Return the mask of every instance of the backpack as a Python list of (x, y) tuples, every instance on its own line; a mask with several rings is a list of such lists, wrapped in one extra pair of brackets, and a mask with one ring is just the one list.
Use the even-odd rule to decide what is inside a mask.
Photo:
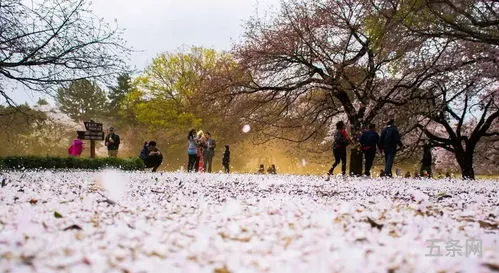
[(346, 147), (349, 143), (348, 139), (340, 132), (342, 131), (337, 131), (334, 136), (334, 147)]

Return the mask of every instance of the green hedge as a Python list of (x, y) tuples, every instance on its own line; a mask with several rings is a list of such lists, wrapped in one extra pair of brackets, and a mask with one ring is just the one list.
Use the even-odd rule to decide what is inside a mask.
[(0, 158), (0, 168), (5, 169), (68, 169), (99, 169), (111, 167), (127, 170), (141, 170), (145, 168), (143, 161), (139, 158), (128, 158), (124, 159), (120, 158), (91, 158), (69, 157), (53, 157), (31, 156), (9, 156)]

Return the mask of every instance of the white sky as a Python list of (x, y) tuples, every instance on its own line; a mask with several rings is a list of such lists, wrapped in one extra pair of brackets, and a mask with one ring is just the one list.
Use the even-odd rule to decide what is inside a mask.
[(238, 41), (243, 33), (243, 23), (258, 13), (262, 15), (279, 6), (279, 0), (138, 0), (95, 0), (91, 3), (95, 13), (110, 23), (116, 18), (119, 27), (125, 29), (124, 38), (128, 41), (128, 45), (141, 52), (133, 53), (131, 61), (140, 71), (144, 68), (160, 53), (167, 51), (175, 51), (181, 47), (201, 46), (221, 50), (229, 50), (234, 42)]
[[(124, 37), (128, 46), (137, 51), (131, 54), (131, 66), (141, 71), (159, 54), (167, 51), (174, 52), (183, 47), (199, 46), (221, 50), (230, 50), (234, 42), (239, 41), (244, 31), (243, 24), (253, 16), (258, 15), (262, 16), (279, 8), (280, 0), (94, 0), (90, 5), (96, 15), (103, 18), (107, 22), (112, 23), (115, 19), (119, 27), (124, 30)], [(35, 104), (39, 96), (28, 91), (28, 93), (17, 91), (12, 96), (17, 103), (24, 103)]]

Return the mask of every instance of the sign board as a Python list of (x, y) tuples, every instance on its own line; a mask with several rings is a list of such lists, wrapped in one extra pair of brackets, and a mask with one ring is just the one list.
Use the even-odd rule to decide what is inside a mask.
[(104, 140), (104, 132), (102, 131), (99, 132), (95, 131), (77, 131), (79, 138), (86, 140)]
[(98, 132), (103, 131), (103, 127), (102, 123), (98, 123), (91, 121), (87, 122), (84, 122), (85, 127), (87, 131), (96, 131)]

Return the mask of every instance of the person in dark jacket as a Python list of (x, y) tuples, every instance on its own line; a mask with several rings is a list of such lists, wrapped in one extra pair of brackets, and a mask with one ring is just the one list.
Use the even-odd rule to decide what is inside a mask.
[(384, 175), (392, 178), (392, 168), (395, 156), (397, 149), (397, 144), (400, 148), (404, 147), (401, 141), (399, 132), (397, 128), (394, 124), (394, 119), (390, 119), (386, 126), (383, 130), (380, 137), (379, 144), (381, 148), (381, 153), (385, 153), (385, 166)]
[(371, 175), (370, 171), (376, 154), (377, 146), (379, 149), (379, 135), (376, 131), (375, 124), (370, 124), (369, 129), (362, 134), (359, 139), (359, 143), (360, 143), (363, 154), (364, 154), (365, 160), (364, 174), (369, 177)]
[(230, 149), (229, 145), (225, 145), (225, 150), (223, 154), (222, 163), (222, 164), (224, 168), (225, 173), (229, 173), (230, 171)]
[(429, 178), (433, 177), (432, 176), (432, 158), (431, 147), (430, 143), (425, 143), (424, 147), (423, 148), (423, 156), (421, 161), (421, 165), (420, 174), (422, 177), (425, 172), (427, 176)]
[(111, 157), (117, 157), (119, 147), (120, 143), (120, 136), (114, 133), (114, 128), (110, 126), (108, 135), (105, 138), (105, 146), (107, 147), (108, 151), (108, 156)]
[(143, 148), (140, 153), (139, 156), (142, 160), (145, 160), (147, 157), (149, 153), (148, 144), (148, 142), (146, 141), (143, 146)]
[(345, 125), (343, 121), (336, 122), (336, 131), (334, 137), (333, 149), (333, 153), (335, 160), (332, 166), (329, 170), (326, 176), (326, 181), (328, 181), (333, 172), (335, 168), (341, 161), (342, 165), (342, 174), (345, 175), (346, 173), (346, 149), (347, 145), (351, 143), (351, 140), (347, 133), (345, 129)]
[(154, 141), (150, 141), (149, 143), (145, 143), (142, 151), (141, 152), (139, 157), (143, 160), (146, 168), (152, 168), (152, 172), (156, 172), (157, 169), (161, 164), (163, 160), (163, 156), (162, 154), (157, 147), (157, 143)]

